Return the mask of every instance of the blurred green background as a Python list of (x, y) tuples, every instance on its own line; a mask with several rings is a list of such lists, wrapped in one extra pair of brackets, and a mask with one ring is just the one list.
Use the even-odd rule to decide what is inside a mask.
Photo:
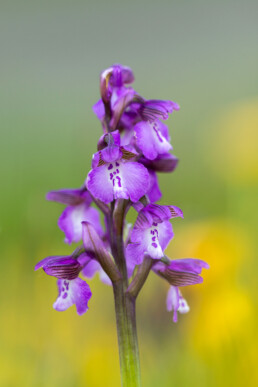
[(258, 98), (257, 1), (129, 1), (16, 1), (1, 1), (0, 26), (1, 55), (0, 59), (1, 161), (0, 242), (1, 262), (0, 321), (0, 386), (115, 387), (120, 383), (112, 291), (96, 279), (90, 282), (93, 293), (88, 312), (80, 318), (73, 307), (61, 314), (51, 308), (57, 293), (55, 280), (41, 272), (33, 272), (35, 262), (49, 255), (69, 254), (74, 248), (63, 244), (63, 235), (56, 225), (63, 206), (44, 201), (47, 190), (80, 186), (86, 177), (101, 128), (91, 109), (99, 97), (98, 77), (101, 70), (117, 62), (132, 67), (136, 76), (135, 88), (144, 97), (176, 100), (182, 108), (168, 119), (175, 153), (181, 161), (173, 174), (160, 176), (161, 187), (164, 192), (163, 203), (178, 205), (184, 210), (185, 220), (174, 220), (175, 239), (167, 250), (171, 258), (195, 257), (207, 260), (211, 269), (204, 274), (204, 284), (183, 290), (191, 309), (189, 314), (179, 316), (178, 324), (172, 324), (172, 315), (166, 312), (165, 303), (167, 284), (151, 274), (139, 298), (137, 310), (143, 386), (149, 387), (160, 386), (257, 386), (257, 262), (254, 255), (257, 250)]

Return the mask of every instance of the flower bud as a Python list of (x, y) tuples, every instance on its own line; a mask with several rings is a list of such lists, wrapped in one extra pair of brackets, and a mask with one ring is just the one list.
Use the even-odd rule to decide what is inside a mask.
[(82, 226), (83, 232), (82, 230), (83, 241), (86, 251), (93, 251), (98, 261), (104, 270), (113, 282), (117, 282), (120, 278), (120, 274), (117, 269), (112, 259), (110, 253), (106, 249), (103, 242), (92, 225), (87, 221), (82, 222)]

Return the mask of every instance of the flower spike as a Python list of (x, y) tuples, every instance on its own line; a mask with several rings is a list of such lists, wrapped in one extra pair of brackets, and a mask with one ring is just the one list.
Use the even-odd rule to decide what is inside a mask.
[[(134, 74), (130, 68), (119, 64), (114, 64), (100, 73), (100, 99), (93, 105), (93, 110), (100, 122), (102, 131), (95, 152), (92, 157), (91, 170), (87, 173), (83, 187), (78, 189), (65, 189), (50, 191), (47, 195), (47, 200), (62, 203), (65, 207), (58, 221), (58, 225), (65, 235), (65, 243), (80, 243), (71, 255), (63, 256), (49, 256), (36, 264), (35, 270), (42, 269), (47, 275), (57, 277), (58, 296), (53, 306), (57, 311), (64, 311), (74, 304), (80, 316), (88, 310), (88, 303), (92, 295), (89, 285), (80, 276), (92, 279), (97, 273), (100, 280), (112, 288), (114, 296), (122, 381), (122, 385), (140, 386), (140, 371), (136, 328), (135, 305), (137, 297), (151, 272), (168, 282), (167, 310), (173, 312), (173, 321), (177, 323), (178, 313), (188, 313), (189, 307), (181, 292), (181, 287), (203, 283), (202, 269), (209, 269), (208, 264), (201, 260), (191, 258), (171, 260), (165, 255), (165, 250), (174, 236), (171, 219), (184, 217), (181, 209), (176, 206), (156, 203), (162, 198), (162, 187), (159, 186), (158, 173), (169, 173), (174, 171), (179, 163), (177, 157), (171, 154), (172, 146), (168, 127), (163, 121), (167, 120), (170, 114), (179, 110), (179, 104), (170, 100), (147, 99), (138, 94), (131, 84), (134, 80)], [(132, 207), (138, 213), (134, 225), (127, 223), (126, 218)]]

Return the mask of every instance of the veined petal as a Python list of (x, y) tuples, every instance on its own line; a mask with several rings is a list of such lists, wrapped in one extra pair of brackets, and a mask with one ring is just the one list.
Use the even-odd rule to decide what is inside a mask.
[(51, 276), (55, 276), (57, 278), (64, 279), (68, 279), (70, 280), (78, 277), (79, 274), (81, 269), (81, 266), (78, 261), (69, 257), (64, 257), (54, 262), (52, 262), (43, 266), (45, 273)]
[(159, 262), (152, 267), (153, 271), (157, 274), (166, 279), (171, 285), (176, 286), (185, 286), (197, 284), (203, 282), (203, 278), (197, 275), (201, 273), (202, 268), (208, 269), (209, 265), (205, 262), (200, 260), (192, 259), (181, 259), (177, 260), (170, 261), (170, 264), (164, 264), (163, 262)]
[(191, 272), (197, 274), (201, 274), (203, 268), (208, 269), (209, 269), (209, 265), (204, 261), (197, 259), (188, 258), (184, 259), (172, 260), (171, 261), (169, 266), (171, 270), (173, 270), (187, 272)]
[[(133, 234), (135, 229), (141, 229), (143, 230), (151, 227), (153, 223), (153, 219), (151, 215), (147, 210), (146, 212), (144, 207), (139, 213), (136, 220), (132, 233), (132, 239), (134, 234)], [(134, 241), (133, 238), (132, 240)]]
[(79, 278), (71, 280), (64, 280), (60, 279), (57, 281), (59, 293), (56, 301), (53, 306), (57, 311), (63, 311), (65, 310), (74, 304), (76, 305), (77, 312), (80, 316), (88, 310), (88, 302), (92, 295), (89, 285), (86, 282)]
[(134, 128), (136, 136), (136, 143), (139, 148), (147, 159), (154, 160), (160, 154), (168, 153), (167, 152), (173, 148), (169, 142), (168, 132), (166, 125), (157, 120), (152, 122), (148, 121), (142, 121), (136, 124)]
[(70, 243), (75, 242), (75, 243), (79, 242), (82, 238), (82, 230), (81, 221), (88, 221), (93, 224), (100, 234), (103, 234), (102, 228), (100, 223), (100, 219), (99, 212), (94, 208), (89, 207), (84, 203), (75, 206), (69, 206), (64, 210), (59, 219), (58, 224), (59, 228), (65, 233), (66, 239), (65, 237), (65, 242)]
[(83, 202), (89, 206), (91, 204), (92, 200), (89, 193), (84, 187), (80, 189), (64, 189), (51, 191), (47, 193), (46, 198), (48, 200), (58, 202), (67, 205), (77, 205)]
[(171, 113), (175, 110), (179, 110), (179, 105), (175, 102), (167, 100), (146, 100), (141, 107), (141, 112), (142, 116), (146, 119), (161, 119), (165, 120), (169, 118), (169, 113)]
[(78, 277), (79, 274), (83, 267), (82, 262), (86, 260), (91, 260), (84, 252), (76, 259), (73, 255), (65, 256), (51, 256), (44, 259), (37, 263), (35, 267), (35, 271), (41, 268), (45, 271), (45, 273), (51, 276), (55, 276), (57, 278), (70, 280)]
[(145, 207), (143, 211), (148, 213), (152, 216), (153, 222), (157, 222), (159, 223), (163, 221), (168, 220), (172, 218), (179, 217), (183, 218), (183, 213), (181, 209), (179, 207), (175, 206), (170, 206), (154, 204), (150, 204)]

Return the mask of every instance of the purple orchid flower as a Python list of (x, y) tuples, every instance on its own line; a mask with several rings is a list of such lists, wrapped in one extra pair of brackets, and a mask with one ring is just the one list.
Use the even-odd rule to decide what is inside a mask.
[(64, 189), (55, 191), (51, 191), (47, 194), (46, 198), (49, 200), (59, 202), (67, 205), (67, 206), (61, 215), (58, 221), (58, 225), (65, 235), (65, 242), (70, 244), (73, 242), (78, 243), (82, 238), (82, 230), (81, 221), (88, 221), (92, 223), (97, 230), (101, 235), (103, 234), (102, 225), (101, 227), (99, 212), (94, 208), (90, 207), (92, 199), (88, 191), (84, 187), (80, 189)]
[(57, 284), (58, 286), (58, 296), (53, 306), (57, 311), (63, 311), (75, 304), (78, 314), (81, 315), (88, 310), (88, 302), (92, 295), (89, 285), (77, 276), (83, 268), (82, 262), (87, 262), (91, 259), (85, 254), (81, 254), (80, 260), (75, 258), (72, 256), (51, 256), (44, 259), (37, 263), (35, 270), (42, 268), (48, 275), (58, 278)]
[(173, 237), (173, 231), (169, 219), (176, 217), (184, 217), (182, 212), (177, 206), (165, 206), (153, 204), (149, 204), (139, 212), (138, 216), (131, 234), (131, 243), (128, 244), (126, 251), (127, 259), (138, 265), (142, 263), (145, 253), (154, 259), (160, 259), (164, 256), (164, 252), (169, 242)]
[(78, 315), (84, 314), (88, 309), (88, 302), (92, 295), (89, 285), (83, 280), (79, 278), (72, 280), (63, 280), (59, 279), (57, 282), (59, 292), (58, 297), (53, 306), (57, 311), (64, 311), (74, 304), (75, 304), (77, 311)]
[(169, 264), (161, 262), (156, 263), (153, 267), (152, 270), (161, 277), (165, 279), (169, 282), (171, 286), (168, 292), (167, 299), (167, 311), (174, 311), (173, 316), (173, 321), (177, 323), (177, 312), (183, 313), (187, 313), (189, 311), (189, 307), (186, 301), (183, 297), (178, 287), (186, 286), (191, 285), (198, 284), (203, 282), (203, 278), (198, 275), (201, 274), (203, 268), (208, 269), (209, 265), (204, 261), (197, 259), (186, 258), (188, 259), (171, 260)]
[(136, 157), (137, 155), (120, 146), (120, 136), (117, 130), (107, 135), (108, 146), (94, 155), (92, 164), (93, 168), (89, 173), (86, 182), (86, 186), (93, 196), (105, 203), (109, 203), (118, 198), (129, 199), (133, 202), (137, 202), (148, 190), (149, 186), (149, 174), (146, 168), (141, 164), (137, 162), (127, 161)]

